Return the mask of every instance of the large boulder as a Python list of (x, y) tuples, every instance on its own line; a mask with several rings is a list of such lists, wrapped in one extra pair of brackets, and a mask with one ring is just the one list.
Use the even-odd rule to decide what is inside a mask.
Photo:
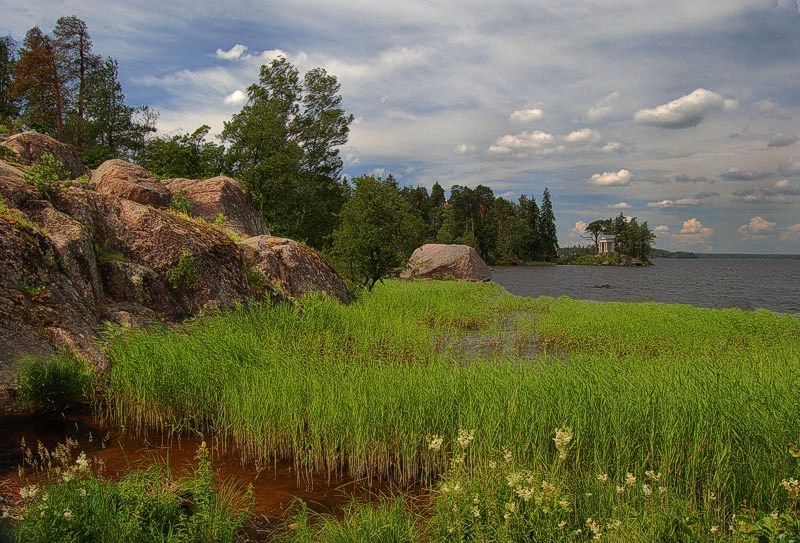
[(492, 275), (491, 268), (483, 261), (474, 248), (464, 245), (432, 244), (425, 244), (414, 251), (401, 274), (401, 278), (426, 278), (449, 277), (462, 280), (475, 281), (490, 281)]
[(202, 180), (194, 180), (182, 178), (163, 180), (164, 185), (171, 191), (174, 198), (177, 194), (183, 194), (191, 205), (191, 215), (201, 217), (209, 223), (215, 223), (219, 215), (224, 216), (223, 228), (243, 238), (262, 235), (270, 235), (262, 215), (237, 181), (224, 175)]
[(73, 179), (87, 173), (87, 169), (83, 164), (75, 151), (69, 146), (56, 140), (49, 136), (33, 131), (28, 131), (8, 137), (1, 145), (10, 150), (13, 154), (16, 161), (25, 165), (32, 165), (38, 162), (43, 154), (48, 153), (52, 155), (64, 165)]
[[(112, 286), (115, 299), (139, 303), (171, 318), (184, 317), (208, 306), (226, 306), (245, 301), (252, 294), (242, 265), (239, 248), (227, 235), (210, 225), (128, 200), (116, 198), (90, 191), (71, 188), (57, 204), (92, 230), (100, 262), (114, 260), (136, 264), (150, 270), (144, 271), (123, 266), (101, 265), (104, 286)], [(163, 284), (180, 266), (184, 266), (191, 277), (167, 288)], [(150, 283), (149, 292), (139, 296), (143, 286), (136, 284), (137, 277)], [(151, 271), (160, 278), (160, 282), (153, 282)], [(130, 278), (131, 284), (123, 285), (124, 277)], [(182, 265), (181, 257), (185, 252), (188, 256)], [(122, 293), (136, 294), (132, 299)], [(166, 298), (158, 294), (168, 292)]]
[(142, 204), (158, 208), (165, 208), (169, 206), (171, 201), (171, 194), (168, 188), (150, 172), (141, 167), (119, 159), (112, 159), (102, 163), (92, 174), (92, 182), (99, 193), (114, 196)]
[(239, 242), (246, 268), (259, 270), (265, 276), (271, 289), (288, 298), (298, 298), (309, 292), (323, 292), (343, 303), (349, 303), (352, 298), (343, 280), (318, 252), (290, 239), (267, 236), (255, 236)]

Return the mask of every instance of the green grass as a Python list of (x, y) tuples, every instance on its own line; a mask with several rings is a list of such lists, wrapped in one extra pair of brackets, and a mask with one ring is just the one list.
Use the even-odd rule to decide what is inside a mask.
[(229, 543), (242, 540), (238, 535), (252, 508), (252, 494), (248, 491), (243, 492), (228, 483), (217, 484), (208, 452), (204, 442), (197, 451), (195, 472), (183, 478), (174, 478), (166, 467), (156, 464), (144, 471), (131, 471), (116, 482), (99, 476), (92, 470), (91, 461), (82, 453), (73, 464), (70, 450), (63, 445), (52, 454), (59, 457), (60, 465), (49, 468), (45, 484), (24, 486), (19, 492), (23, 500), (20, 505), (3, 511), (15, 521), (5, 534), (0, 533), (3, 540), (24, 543), (126, 543), (149, 542), (178, 543)]
[[(769, 511), (786, 501), (778, 483), (796, 469), (786, 447), (800, 438), (800, 364), (800, 323), (795, 316), (650, 304), (580, 302), (564, 298), (535, 300), (513, 297), (495, 285), (389, 281), (347, 307), (322, 297), (309, 297), (299, 307), (255, 305), (193, 322), (181, 329), (128, 333), (111, 343), (107, 413), (115, 422), (140, 433), (150, 430), (213, 432), (239, 447), (245, 461), (267, 462), (290, 457), (303, 477), (381, 476), (406, 485), (418, 481), (431, 484), (452, 465), (451, 450), (428, 447), (434, 435), (451, 444), (462, 428), (476, 431), (470, 461), (482, 464), (506, 448), (515, 460), (532, 467), (553, 465), (557, 455), (553, 439), (555, 428), (571, 427), (574, 437), (568, 459), (561, 463), (561, 473), (582, 508), (581, 490), (595, 487), (597, 474), (605, 473), (618, 485), (629, 471), (641, 479), (645, 471), (661, 472), (672, 493), (708, 514), (727, 519), (746, 500)], [(540, 352), (535, 359), (517, 356), (534, 340)]]

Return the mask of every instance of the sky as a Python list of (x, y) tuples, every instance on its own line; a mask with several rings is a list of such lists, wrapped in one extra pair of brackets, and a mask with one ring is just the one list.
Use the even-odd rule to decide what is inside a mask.
[(159, 112), (158, 129), (163, 134), (186, 132), (208, 123), (216, 134), (246, 100), (246, 88), (258, 79), (259, 67), (281, 54), (302, 71), (321, 66), (339, 80), (345, 109), (355, 116), (348, 143), (341, 150), (347, 176), (392, 174), (405, 186), (489, 185), (496, 195), (515, 200), (524, 193), (540, 200), (545, 186), (551, 190), (561, 247), (588, 243), (580, 237), (587, 222), (622, 214), (647, 222), (657, 234), (657, 248), (703, 252), (800, 253), (800, 0), (602, 0), (439, 0), (347, 0), (228, 0), (172, 0), (168, 2), (137, 0), (0, 0), (0, 33), (21, 40), (32, 25), (50, 32), (59, 16), (74, 15), (86, 21), (96, 52), (117, 59), (128, 104), (146, 104)]

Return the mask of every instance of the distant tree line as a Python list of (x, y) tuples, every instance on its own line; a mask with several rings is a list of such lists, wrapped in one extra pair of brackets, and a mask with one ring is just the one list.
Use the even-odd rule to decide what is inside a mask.
[(133, 158), (143, 147), (148, 134), (155, 131), (156, 114), (146, 106), (135, 107), (126, 104), (119, 78), (119, 66), (115, 59), (96, 54), (85, 22), (74, 16), (59, 18), (51, 34), (46, 34), (37, 25), (28, 31), (20, 47), (9, 37), (0, 38), (0, 124), (7, 130), (36, 130), (76, 147), (87, 165), (94, 166), (108, 158), (118, 157)]
[(342, 271), (352, 278), (369, 285), (406, 260), (414, 248), (428, 242), (470, 244), (489, 264), (510, 264), (557, 259), (558, 243), (550, 191), (545, 188), (539, 205), (533, 196), (521, 196), (516, 203), (495, 195), (490, 187), (452, 185), (448, 198), (438, 181), (431, 188), (400, 186), (391, 174), (384, 179), (368, 176), (347, 180), (342, 174), (343, 162), (338, 149), (346, 143), (353, 117), (342, 108), (339, 82), (322, 68), (314, 68), (303, 74), (285, 58), (278, 58), (261, 67), (258, 80), (247, 89), (247, 103), (225, 123), (219, 142), (209, 141), (210, 126), (204, 125), (189, 133), (155, 137), (156, 114), (146, 106), (126, 106), (116, 60), (95, 55), (86, 24), (75, 16), (59, 18), (51, 36), (34, 27), (28, 32), (20, 48), (9, 38), (0, 39), (0, 123), (13, 130), (34, 129), (77, 147), (86, 165), (94, 167), (107, 158), (121, 157), (137, 163), (163, 178), (205, 178), (223, 174), (239, 179), (264, 216), (273, 234), (294, 238), (331, 255)]

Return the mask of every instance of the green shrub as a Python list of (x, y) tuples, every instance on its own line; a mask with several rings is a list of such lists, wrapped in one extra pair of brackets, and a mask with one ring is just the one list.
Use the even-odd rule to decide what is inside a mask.
[(180, 191), (172, 196), (170, 207), (172, 210), (189, 215), (191, 214), (192, 207), (191, 203), (182, 191)]
[(50, 153), (44, 153), (36, 164), (30, 167), (25, 173), (25, 180), (48, 197), (51, 197), (70, 184), (70, 176), (63, 164)]
[(22, 361), (18, 381), (17, 393), (20, 404), (25, 407), (49, 411), (57, 411), (85, 399), (92, 382), (92, 373), (85, 362), (70, 354), (63, 353), (49, 358), (27, 358)]
[(226, 220), (226, 216), (222, 213), (218, 213), (215, 218), (215, 223), (213, 224), (219, 228), (223, 228), (225, 224)]
[(49, 471), (49, 482), (41, 487), (30, 485), (20, 490), (24, 503), (10, 515), (17, 520), (12, 529), (14, 541), (29, 543), (117, 542), (210, 543), (233, 542), (252, 508), (252, 491), (242, 493), (229, 484), (216, 485), (208, 450), (203, 442), (198, 450), (195, 460), (198, 466), (190, 477), (174, 479), (166, 467), (155, 465), (146, 470), (130, 472), (118, 481), (105, 480), (91, 472), (91, 460), (81, 453), (76, 463)]
[(167, 280), (172, 288), (176, 289), (182, 286), (187, 287), (192, 286), (197, 279), (198, 275), (196, 264), (194, 257), (190, 251), (185, 250), (181, 253), (177, 265), (169, 269), (166, 273)]

